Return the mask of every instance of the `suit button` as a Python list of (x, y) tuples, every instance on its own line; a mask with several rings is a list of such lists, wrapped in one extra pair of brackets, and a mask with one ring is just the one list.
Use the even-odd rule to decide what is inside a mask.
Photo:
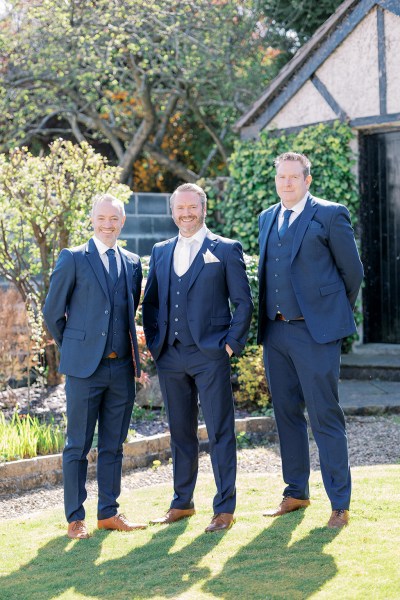
[(106, 336), (106, 332), (102, 332), (101, 334), (102, 336)]
[(179, 319), (177, 318), (173, 319), (176, 321), (174, 322), (178, 322)]
[(174, 332), (174, 335), (178, 335), (178, 332)]
[(105, 310), (105, 314), (108, 315), (109, 313), (109, 311), (107, 310)]

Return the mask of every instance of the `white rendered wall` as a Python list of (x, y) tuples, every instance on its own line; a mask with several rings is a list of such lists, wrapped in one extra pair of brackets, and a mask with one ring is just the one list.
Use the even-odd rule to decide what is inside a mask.
[(317, 71), (316, 74), (325, 85), (331, 94), (350, 119), (376, 115), (380, 113), (379, 91), (378, 52), (377, 23), (377, 10), (373, 9), (342, 43), (328, 58)]
[(392, 13), (385, 11), (385, 27), (386, 49), (386, 63), (387, 85), (387, 113), (396, 113), (400, 112), (400, 18)]
[(307, 81), (300, 89), (278, 113), (268, 125), (266, 129), (281, 129), (301, 125), (311, 124), (331, 120), (337, 118), (337, 116), (311, 82)]

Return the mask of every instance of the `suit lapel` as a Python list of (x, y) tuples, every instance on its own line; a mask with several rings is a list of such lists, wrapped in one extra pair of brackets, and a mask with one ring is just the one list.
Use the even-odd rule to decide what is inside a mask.
[(107, 298), (109, 298), (108, 288), (107, 285), (106, 278), (102, 262), (93, 239), (90, 239), (86, 247), (86, 255), (91, 266), (96, 276), (103, 291)]
[(217, 236), (208, 231), (201, 247), (196, 257), (194, 262), (193, 269), (188, 289), (190, 289), (204, 267), (205, 263), (202, 255), (208, 250), (213, 253), (218, 245), (219, 241)]
[(170, 274), (172, 266), (174, 250), (178, 239), (178, 236), (168, 241), (168, 243), (163, 247), (163, 251), (160, 256), (159, 262), (157, 265), (157, 273), (159, 280), (160, 303), (164, 302), (168, 300), (169, 284)]
[(315, 200), (309, 195), (305, 206), (299, 218), (298, 226), (294, 237), (292, 249), (291, 261), (292, 263), (297, 254), (300, 248), (303, 238), (311, 220), (315, 213), (317, 209)]
[(141, 373), (140, 361), (140, 357), (137, 339), (135, 319), (134, 318), (135, 310), (133, 296), (133, 264), (127, 257), (123, 249), (118, 247), (118, 249), (121, 259), (121, 275), (124, 273), (126, 280), (128, 295), (128, 315), (130, 326), (130, 335), (133, 354), (133, 359), (135, 367), (135, 373), (136, 377), (140, 377)]
[(132, 268), (132, 263), (127, 260), (126, 256), (123, 252), (122, 249), (118, 247), (119, 254), (121, 259), (121, 266), (122, 264), (121, 274), (124, 273), (126, 281), (128, 293), (130, 296), (132, 292), (133, 275)]
[(265, 264), (266, 258), (266, 254), (268, 238), (273, 224), (279, 212), (281, 204), (277, 204), (272, 210), (266, 213), (263, 218), (262, 227), (260, 231), (260, 249), (259, 270), (260, 274), (263, 270), (260, 266)]

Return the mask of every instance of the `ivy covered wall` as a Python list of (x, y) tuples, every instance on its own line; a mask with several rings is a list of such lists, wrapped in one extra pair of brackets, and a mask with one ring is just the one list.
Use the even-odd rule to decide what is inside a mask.
[[(211, 182), (198, 182), (206, 188), (209, 199), (208, 207), (207, 226), (215, 232), (240, 241), (246, 254), (250, 255), (246, 261), (257, 311), (257, 266), (259, 249), (258, 244), (258, 215), (263, 210), (279, 201), (275, 187), (275, 173), (274, 158), (283, 152), (294, 151), (305, 153), (312, 163), (311, 171), (313, 178), (310, 191), (314, 196), (344, 204), (350, 211), (353, 227), (357, 225), (359, 210), (359, 197), (356, 179), (353, 169), (355, 162), (350, 145), (354, 135), (348, 124), (337, 121), (333, 125), (321, 124), (305, 128), (296, 134), (274, 136), (269, 132), (265, 133), (256, 141), (240, 141), (236, 143), (235, 151), (230, 160), (230, 178)], [(251, 348), (255, 344), (256, 330), (256, 311), (252, 321), (248, 344)], [(357, 336), (351, 336), (344, 341), (343, 352), (349, 351), (352, 343)], [(358, 305), (355, 312), (356, 323), (360, 323), (362, 319), (360, 308)]]
[(354, 163), (350, 146), (350, 142), (354, 135), (350, 127), (344, 123), (336, 122), (332, 125), (321, 124), (305, 128), (300, 133), (277, 136), (272, 136), (270, 132), (262, 134), (259, 141), (240, 141), (236, 143), (235, 150), (230, 160), (230, 178), (226, 180), (223, 191), (212, 185), (206, 185), (209, 201), (207, 224), (214, 231), (231, 238), (240, 240), (246, 253), (254, 255), (258, 254), (258, 216), (261, 211), (279, 201), (276, 193), (274, 179), (275, 175), (274, 158), (285, 151), (296, 151), (306, 154), (311, 161), (313, 179), (310, 190), (313, 195), (346, 205), (351, 214), (353, 226), (357, 223), (359, 208), (359, 198), (355, 176), (352, 170)]

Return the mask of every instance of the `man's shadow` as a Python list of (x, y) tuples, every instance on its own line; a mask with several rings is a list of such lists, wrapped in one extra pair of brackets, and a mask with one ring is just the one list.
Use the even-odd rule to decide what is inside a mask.
[(116, 598), (126, 598), (145, 599), (161, 595), (173, 597), (184, 592), (199, 580), (210, 576), (210, 570), (206, 567), (198, 567), (200, 560), (217, 545), (221, 539), (221, 535), (207, 535), (202, 532), (199, 536), (181, 549), (174, 552), (173, 548), (177, 540), (184, 532), (188, 524), (188, 519), (167, 527), (159, 528), (154, 527), (154, 535), (141, 546), (135, 548), (122, 557), (108, 560), (100, 560), (103, 543), (108, 535), (122, 535), (116, 532), (98, 531), (88, 540), (72, 542), (65, 536), (55, 538), (43, 546), (32, 560), (6, 576), (0, 578), (1, 598), (20, 600), (27, 594), (31, 600), (49, 600), (69, 590), (94, 598), (105, 600)]
[(37, 555), (27, 563), (9, 574), (0, 578), (1, 598), (9, 600), (20, 600), (28, 597), (32, 600), (46, 600), (59, 595), (70, 589), (74, 588), (77, 581), (81, 579), (91, 578), (95, 562), (100, 556), (102, 543), (105, 536), (95, 535), (88, 540), (72, 541), (64, 535), (52, 539), (38, 550)]
[(156, 596), (162, 596), (174, 598), (179, 597), (200, 580), (210, 577), (211, 573), (209, 567), (199, 567), (202, 558), (214, 549), (223, 537), (217, 534), (206, 534), (201, 529), (198, 536), (180, 549), (174, 549), (175, 543), (184, 532), (190, 521), (186, 519), (172, 525), (162, 528), (155, 528), (155, 533), (147, 543), (140, 547), (134, 549), (120, 558), (102, 562), (100, 566), (102, 575), (95, 588), (86, 585), (86, 581), (76, 588), (80, 593), (103, 600), (109, 600), (116, 597), (115, 592), (115, 577), (119, 577), (120, 585), (118, 598), (132, 598), (146, 600)]
[(305, 538), (290, 544), (292, 534), (304, 517), (304, 511), (300, 510), (273, 520), (270, 526), (243, 548), (225, 564), (221, 573), (203, 585), (203, 590), (225, 600), (235, 600), (244, 594), (250, 600), (271, 600), (281, 598), (307, 598), (318, 590), (338, 572), (333, 557), (323, 552), (324, 547), (334, 539), (340, 530), (321, 527), (313, 529)]

